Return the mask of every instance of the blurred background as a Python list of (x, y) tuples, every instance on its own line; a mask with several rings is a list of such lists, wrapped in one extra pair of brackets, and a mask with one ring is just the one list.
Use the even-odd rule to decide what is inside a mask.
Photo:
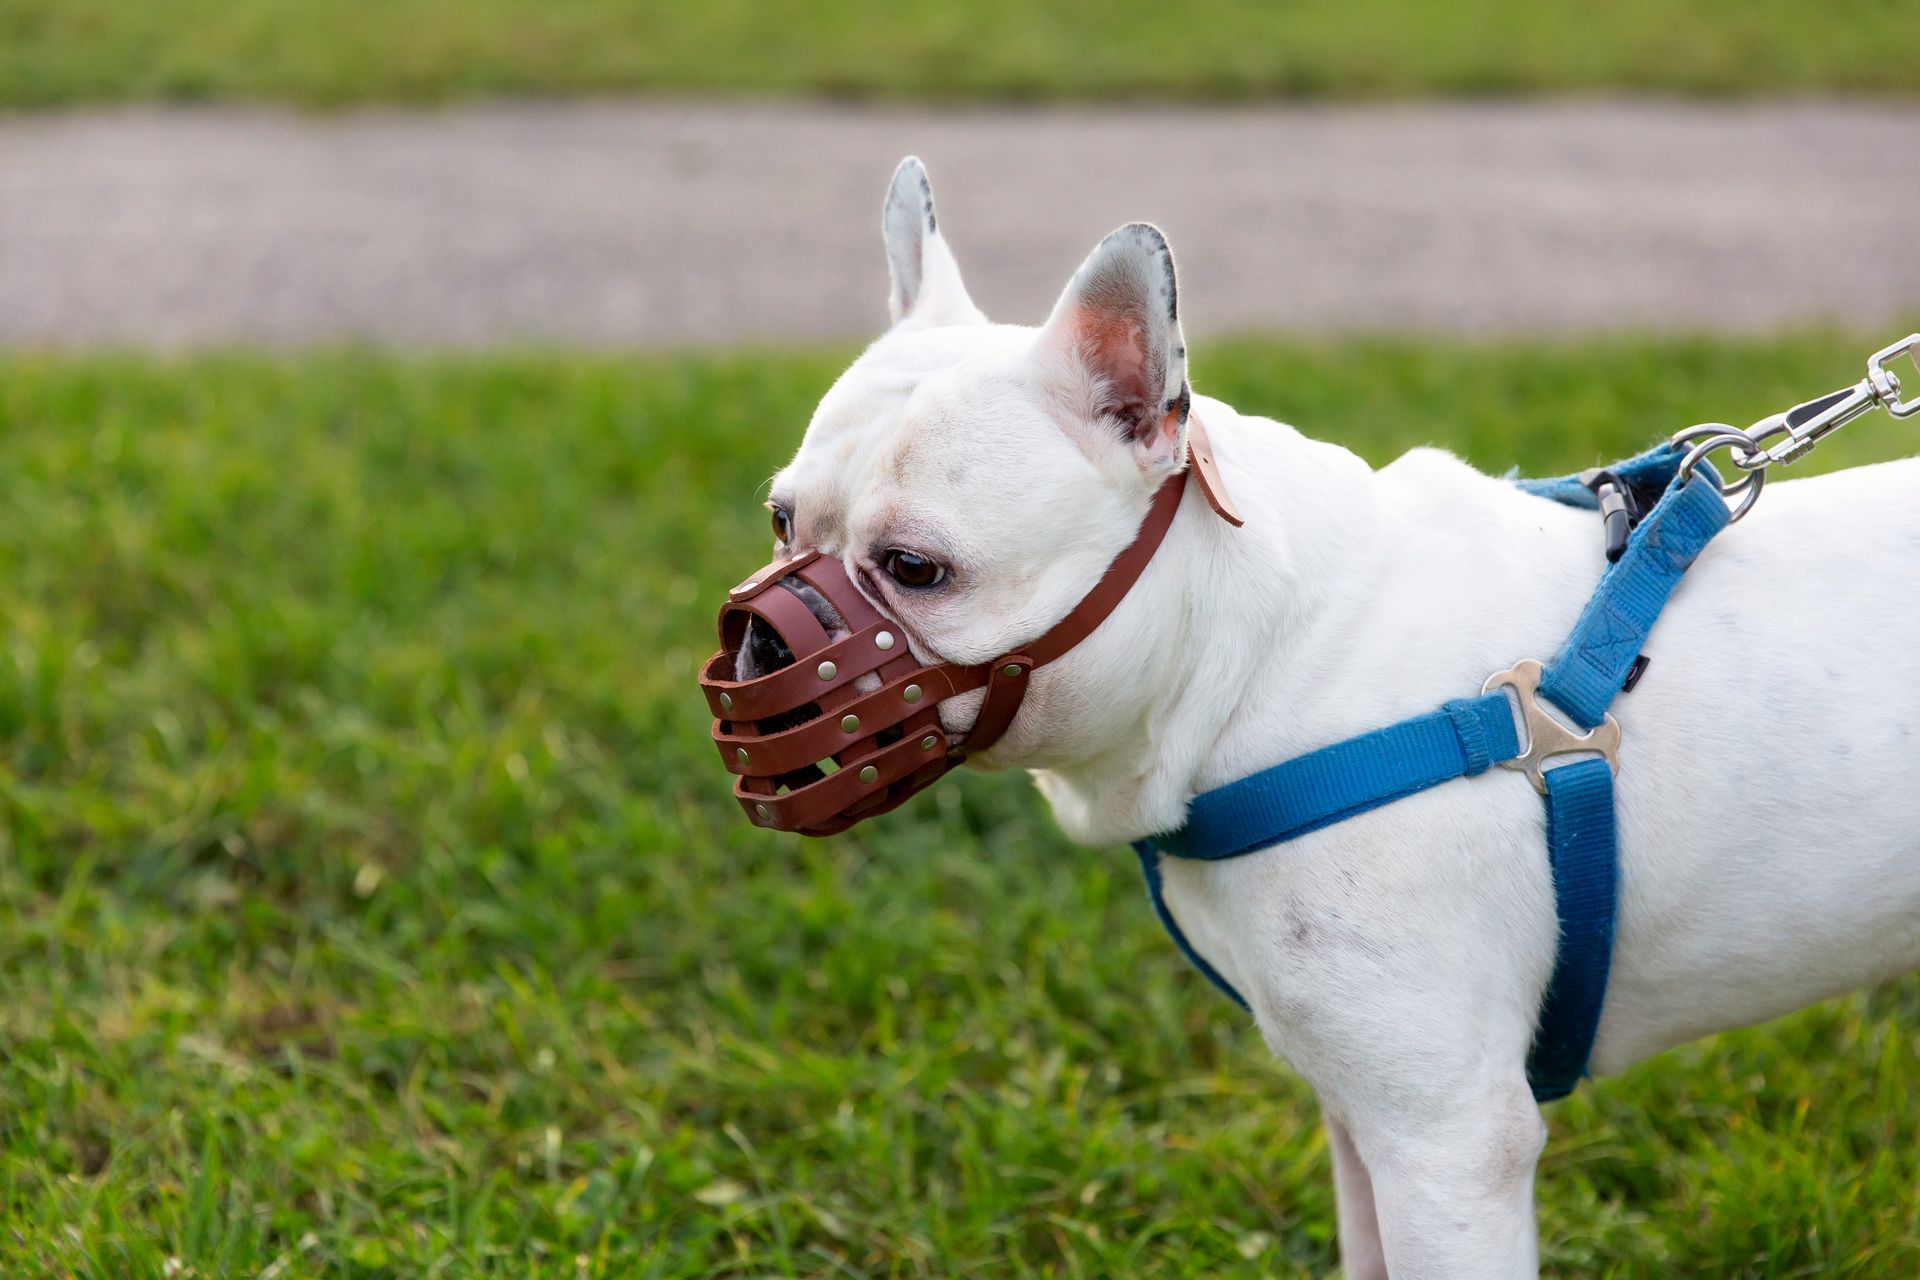
[[(748, 830), (712, 762), (693, 670), (710, 650), (715, 591), (766, 550), (762, 483), (796, 445), (815, 401), (886, 316), (878, 208), (895, 162), (921, 154), (974, 296), (994, 318), (1036, 323), (1085, 251), (1122, 221), (1155, 220), (1176, 248), (1197, 387), (1383, 462), (1413, 444), (1439, 443), (1492, 470), (1575, 471), (1701, 420), (1747, 421), (1856, 379), (1864, 356), (1920, 323), (1920, 12), (1910, 0), (1704, 0), (1694, 4), (1367, 0), (1152, 5), (366, 0), (0, 0), (0, 1163), (0, 1268), (9, 1276), (1326, 1276), (1335, 1266), (1329, 1163), (1311, 1096), (1160, 936), (1127, 851), (1069, 846), (1021, 777), (956, 776), (908, 808), (825, 843)], [(1539, 1193), (1549, 1275), (1910, 1277), (1920, 1273), (1920, 985), (1911, 980), (1660, 1057), (1555, 1107)], [(1824, 446), (1811, 469), (1912, 453), (1902, 428), (1876, 415)]]

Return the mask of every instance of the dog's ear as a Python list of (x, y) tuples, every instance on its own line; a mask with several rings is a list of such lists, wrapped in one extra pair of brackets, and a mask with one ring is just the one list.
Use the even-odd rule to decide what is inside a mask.
[(920, 159), (908, 155), (896, 169), (883, 208), (883, 231), (890, 271), (889, 310), (895, 324), (910, 321), (922, 327), (984, 323), (986, 319), (967, 294), (957, 263), (937, 227), (930, 182)]
[(1100, 243), (1071, 279), (1042, 332), (1039, 351), (1054, 367), (1052, 380), (1072, 396), (1075, 410), (1092, 420), (1103, 421), (1125, 441), (1140, 449), (1143, 468), (1160, 474), (1177, 468), (1184, 456), (1189, 401), (1186, 349), (1178, 318), (1177, 278), (1171, 251), (1162, 232), (1149, 223), (1133, 223), (1115, 230)]

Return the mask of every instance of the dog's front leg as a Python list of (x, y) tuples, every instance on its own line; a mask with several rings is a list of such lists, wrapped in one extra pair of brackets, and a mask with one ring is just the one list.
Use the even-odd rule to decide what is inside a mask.
[(1476, 958), (1455, 936), (1452, 946), (1407, 944), (1422, 922), (1409, 910), (1396, 910), (1399, 926), (1391, 933), (1360, 928), (1363, 913), (1397, 901), (1384, 895), (1337, 905), (1302, 894), (1268, 907), (1270, 967), (1254, 974), (1250, 999), (1265, 1036), (1316, 1089), (1329, 1122), (1336, 1172), (1343, 1256), (1350, 1277), (1390, 1275), (1395, 1280), (1532, 1280), (1538, 1274), (1532, 1183), (1546, 1128), (1525, 1079), (1525, 1054), (1531, 1031), (1531, 980), (1511, 967), (1501, 974), (1494, 958), (1510, 938), (1483, 932), (1487, 954)]
[(1307, 993), (1304, 982), (1285, 1003), (1254, 999), (1264, 1032), (1316, 1089), (1328, 1127), (1334, 1166), (1342, 1263), (1349, 1280), (1536, 1280), (1538, 1263), (1532, 1184), (1547, 1129), (1524, 1077), (1524, 1044), (1515, 1028), (1499, 1030), (1472, 1016), (1475, 1000), (1465, 992), (1345, 988), (1337, 1002), (1322, 1004)]
[(1388, 1280), (1388, 1271), (1380, 1235), (1373, 1191), (1370, 1176), (1344, 1124), (1330, 1113), (1325, 1113), (1325, 1121), (1334, 1168), (1340, 1257), (1343, 1277), (1347, 1280)]
[[(1437, 1095), (1352, 1116), (1351, 1148), (1376, 1213), (1380, 1253), (1348, 1258), (1348, 1277), (1390, 1275), (1396, 1280), (1533, 1280), (1538, 1267), (1533, 1188), (1535, 1166), (1544, 1142), (1545, 1126), (1522, 1080), (1504, 1086), (1460, 1092), (1443, 1102)], [(1362, 1211), (1347, 1206), (1348, 1186), (1339, 1169), (1343, 1158), (1336, 1147), (1336, 1171), (1341, 1199), (1339, 1214), (1343, 1252), (1362, 1224)]]

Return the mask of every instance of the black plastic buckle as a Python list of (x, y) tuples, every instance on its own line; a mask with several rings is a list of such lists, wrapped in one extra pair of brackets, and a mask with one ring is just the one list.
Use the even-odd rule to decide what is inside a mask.
[(1581, 474), (1579, 481), (1595, 494), (1603, 521), (1606, 560), (1610, 563), (1617, 562), (1624, 553), (1631, 532), (1643, 515), (1631, 489), (1613, 473), (1605, 469), (1595, 469)]

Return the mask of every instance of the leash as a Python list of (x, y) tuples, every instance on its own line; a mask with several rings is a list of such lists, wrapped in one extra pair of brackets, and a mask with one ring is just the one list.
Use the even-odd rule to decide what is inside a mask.
[[(1645, 670), (1645, 641), (1686, 571), (1715, 535), (1753, 508), (1770, 466), (1791, 464), (1834, 430), (1876, 406), (1901, 419), (1920, 412), (1920, 399), (1905, 401), (1887, 361), (1920, 352), (1920, 333), (1872, 355), (1862, 382), (1772, 416), (1743, 431), (1719, 423), (1691, 427), (1660, 446), (1607, 468), (1554, 479), (1517, 481), (1520, 488), (1541, 498), (1597, 510), (1602, 515), (1608, 565), (1569, 637), (1550, 661), (1525, 660), (1488, 678), (1479, 696), (1447, 702), (1438, 710), (1325, 747), (1195, 797), (1182, 827), (1135, 843), (1155, 913), (1182, 955), (1243, 1009), (1248, 1003), (1192, 946), (1164, 900), (1162, 857), (1217, 861), (1259, 852), (1459, 777), (1476, 776), (1496, 765), (1524, 773), (1543, 798), (1559, 935), (1554, 966), (1537, 1018), (1526, 1071), (1536, 1101), (1564, 1098), (1587, 1073), (1610, 971), (1619, 893), (1613, 777), (1618, 769), (1620, 729), (1607, 709)], [(1727, 450), (1741, 478), (1724, 483), (1706, 457)]]

